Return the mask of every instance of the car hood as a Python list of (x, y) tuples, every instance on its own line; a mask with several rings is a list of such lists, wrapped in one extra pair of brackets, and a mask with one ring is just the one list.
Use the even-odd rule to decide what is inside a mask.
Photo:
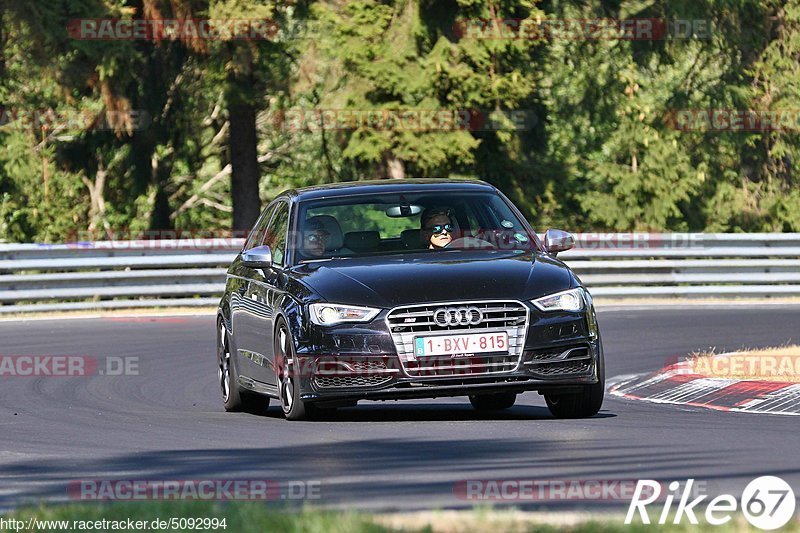
[(293, 269), (300, 280), (327, 301), (386, 308), (417, 303), (488, 299), (506, 299), (523, 300), (535, 298), (572, 287), (576, 282), (573, 275), (563, 263), (547, 255), (515, 250), (507, 251), (469, 251), (424, 253), (337, 259), (303, 264)]

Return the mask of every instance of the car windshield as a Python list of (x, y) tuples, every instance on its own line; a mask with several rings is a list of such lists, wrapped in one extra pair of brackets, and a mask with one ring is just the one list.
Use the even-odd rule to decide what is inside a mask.
[(490, 250), (529, 250), (536, 245), (531, 242), (532, 237), (507, 203), (498, 195), (485, 192), (453, 192), (435, 193), (380, 194), (324, 199), (301, 202), (295, 242), (296, 262), (344, 257), (384, 254), (457, 251), (481, 249)]

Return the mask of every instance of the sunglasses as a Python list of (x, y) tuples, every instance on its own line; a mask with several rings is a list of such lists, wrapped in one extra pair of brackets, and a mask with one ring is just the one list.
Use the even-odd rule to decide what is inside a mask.
[(306, 241), (310, 243), (315, 243), (327, 240), (328, 236), (328, 234), (324, 233), (320, 233), (316, 234), (310, 234), (305, 237)]
[(448, 223), (449, 224), (438, 224), (428, 228), (427, 231), (428, 231), (434, 234), (441, 234), (445, 232), (449, 233), (453, 233), (453, 225)]

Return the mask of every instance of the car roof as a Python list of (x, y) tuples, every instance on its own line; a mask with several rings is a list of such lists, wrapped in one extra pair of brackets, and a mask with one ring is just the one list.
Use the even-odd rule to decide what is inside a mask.
[(494, 187), (484, 181), (467, 179), (425, 178), (413, 178), (409, 179), (391, 179), (345, 182), (313, 186), (290, 190), (283, 193), (293, 197), (297, 201), (376, 193), (392, 193), (438, 191), (495, 191)]

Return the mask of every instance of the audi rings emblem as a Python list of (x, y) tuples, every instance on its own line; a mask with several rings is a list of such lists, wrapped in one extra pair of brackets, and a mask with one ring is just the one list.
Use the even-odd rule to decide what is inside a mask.
[(436, 324), (441, 327), (452, 326), (459, 326), (476, 325), (482, 322), (483, 318), (483, 312), (478, 308), (473, 305), (468, 307), (445, 307), (439, 308), (434, 311), (433, 319)]

